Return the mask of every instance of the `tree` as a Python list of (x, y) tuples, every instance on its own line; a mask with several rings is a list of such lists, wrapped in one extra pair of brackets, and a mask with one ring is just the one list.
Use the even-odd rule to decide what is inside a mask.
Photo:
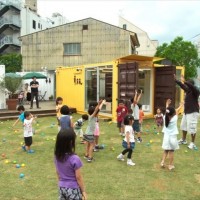
[(185, 41), (184, 42), (183, 37), (177, 37), (169, 44), (165, 43), (158, 47), (155, 56), (162, 57), (172, 61), (173, 64), (177, 66), (185, 66), (185, 77), (186, 79), (193, 78), (197, 76), (197, 68), (200, 67), (200, 60), (198, 57), (198, 52), (195, 46), (189, 41)]
[(6, 69), (5, 68), (6, 73), (14, 72), (18, 72), (21, 71), (22, 65), (22, 58), (21, 54), (12, 53), (14, 54), (9, 54), (1, 55), (0, 58), (0, 64), (1, 64), (5, 65)]

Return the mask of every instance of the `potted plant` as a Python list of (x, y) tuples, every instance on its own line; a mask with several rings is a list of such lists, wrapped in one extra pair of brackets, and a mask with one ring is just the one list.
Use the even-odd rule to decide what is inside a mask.
[(51, 95), (50, 97), (49, 95), (49, 100), (53, 100), (53, 95)]
[(22, 83), (22, 78), (17, 76), (16, 77), (6, 76), (1, 80), (3, 81), (0, 81), (0, 86), (1, 90), (6, 91), (4, 92), (8, 95), (8, 99), (6, 99), (6, 103), (8, 106), (8, 110), (16, 110), (17, 105), (18, 101), (18, 96), (17, 91), (20, 87)]

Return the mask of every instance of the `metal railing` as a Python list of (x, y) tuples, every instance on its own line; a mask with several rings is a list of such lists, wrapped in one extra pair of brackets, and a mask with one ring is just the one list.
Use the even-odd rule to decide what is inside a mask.
[(0, 41), (0, 49), (5, 45), (9, 44), (13, 44), (19, 46), (20, 46), (20, 41), (19, 40), (14, 38), (14, 37), (10, 35), (8, 36), (3, 37)]
[(20, 10), (21, 10), (21, 2), (22, 4), (21, 0), (0, 0), (0, 11), (3, 7), (11, 5), (15, 7)]
[(0, 21), (0, 28), (5, 25), (7, 24), (11, 24), (16, 26), (21, 27), (20, 19), (9, 17), (11, 18), (1, 18)]

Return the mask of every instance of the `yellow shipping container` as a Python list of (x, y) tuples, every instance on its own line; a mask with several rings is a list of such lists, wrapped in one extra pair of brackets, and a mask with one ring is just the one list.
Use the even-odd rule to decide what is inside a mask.
[(98, 101), (101, 99), (106, 99), (106, 103), (101, 110), (100, 115), (110, 118), (114, 121), (116, 121), (116, 109), (118, 104), (118, 100), (122, 99), (129, 108), (130, 104), (130, 100), (134, 95), (136, 89), (144, 92), (143, 93), (141, 100), (142, 107), (146, 117), (153, 117), (154, 114), (157, 107), (164, 108), (165, 102), (167, 98), (172, 99), (172, 103), (174, 106), (178, 106), (179, 102), (183, 101), (184, 93), (176, 85), (173, 79), (173, 74), (175, 74), (179, 77), (184, 74), (184, 67), (156, 65), (154, 65), (154, 61), (162, 60), (162, 58), (151, 57), (135, 55), (128, 55), (130, 56), (123, 57), (110, 62), (70, 67), (58, 67), (56, 70), (56, 91), (57, 97), (60, 96), (64, 99), (64, 104), (76, 108), (79, 113), (86, 113), (90, 102)]

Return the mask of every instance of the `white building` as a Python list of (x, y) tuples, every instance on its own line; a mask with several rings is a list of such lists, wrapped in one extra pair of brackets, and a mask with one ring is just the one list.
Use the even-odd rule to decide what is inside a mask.
[(136, 33), (139, 41), (140, 43), (140, 47), (137, 48), (137, 54), (141, 55), (150, 56), (154, 56), (156, 52), (156, 48), (157, 48), (159, 44), (157, 40), (151, 40), (148, 35), (145, 31), (133, 24), (127, 20), (120, 16), (119, 17), (119, 27), (123, 28), (123, 29), (131, 31)]
[(66, 18), (59, 14), (60, 13), (53, 14), (51, 18), (45, 19), (40, 16), (37, 12), (37, 0), (23, 0), (0, 0), (0, 54), (3, 54), (15, 52), (20, 52), (21, 42), (19, 41), (19, 37), (25, 35), (46, 29), (46, 28), (50, 28), (52, 27), (61, 25), (67, 22)]

